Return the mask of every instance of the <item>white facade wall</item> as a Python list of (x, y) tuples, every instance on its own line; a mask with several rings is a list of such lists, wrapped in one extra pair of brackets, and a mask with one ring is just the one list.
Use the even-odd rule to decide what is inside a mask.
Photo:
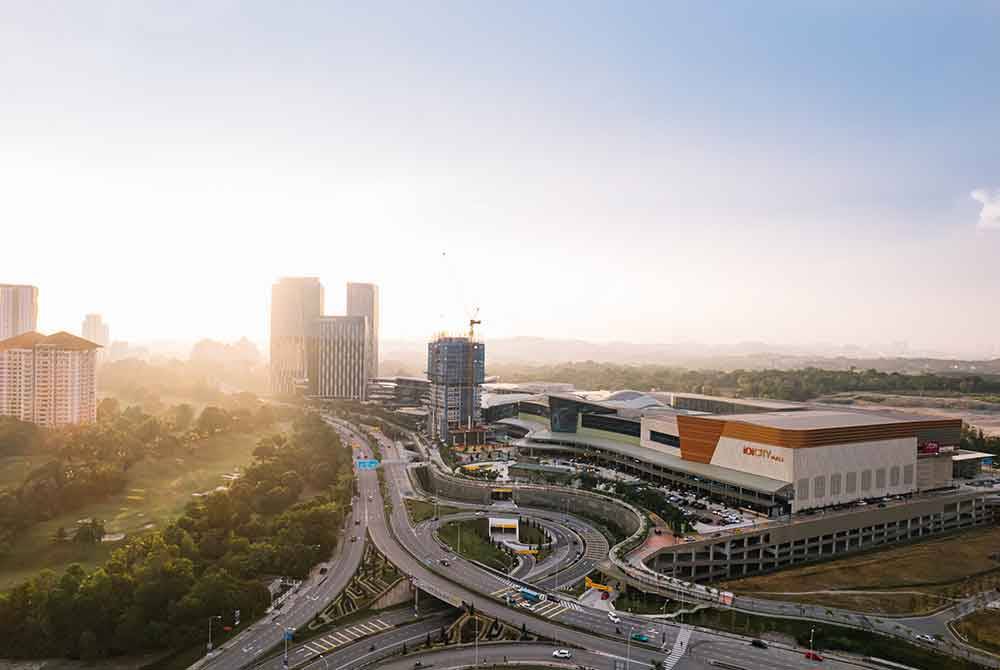
[(67, 350), (44, 346), (31, 349), (13, 349), (0, 351), (0, 414), (44, 426), (55, 427), (96, 421), (96, 350)]
[(721, 437), (711, 462), (715, 465), (768, 477), (795, 484), (795, 497), (792, 507), (793, 512), (813, 507), (822, 507), (869, 498), (910, 493), (916, 490), (916, 437), (794, 449), (755, 443), (728, 437)]
[(641, 424), (640, 445), (646, 448), (680, 458), (681, 454), (680, 448), (652, 440), (651, 431), (678, 437), (679, 433), (676, 416), (671, 415), (660, 417), (642, 417)]

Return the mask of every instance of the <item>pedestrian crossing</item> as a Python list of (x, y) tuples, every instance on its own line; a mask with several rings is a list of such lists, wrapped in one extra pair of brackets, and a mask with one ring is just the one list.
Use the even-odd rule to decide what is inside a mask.
[(522, 596), (520, 592), (521, 587), (507, 580), (501, 580), (509, 585), (495, 591), (490, 595), (507, 603), (513, 607), (521, 607), (541, 616), (552, 619), (568, 611), (582, 611), (583, 607), (574, 601), (548, 598), (542, 602), (532, 603)]
[(691, 634), (691, 629), (686, 627), (682, 627), (669, 654), (665, 658), (662, 665), (663, 670), (672, 670), (684, 655), (686, 651)]
[(312, 639), (302, 644), (296, 653), (301, 656), (307, 656), (327, 653), (343, 645), (349, 644), (364, 637), (378, 633), (393, 627), (393, 624), (387, 623), (379, 618), (344, 626), (337, 630)]

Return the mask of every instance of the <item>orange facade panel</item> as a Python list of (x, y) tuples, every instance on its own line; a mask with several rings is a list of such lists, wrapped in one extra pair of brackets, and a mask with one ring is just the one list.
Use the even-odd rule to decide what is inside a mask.
[(682, 457), (686, 460), (709, 463), (720, 436), (757, 443), (793, 449), (914, 437), (923, 432), (945, 430), (959, 433), (962, 423), (961, 419), (940, 419), (805, 429), (789, 429), (718, 418), (679, 416), (678, 420)]
[(679, 415), (677, 419), (680, 442), (681, 455), (684, 460), (709, 464), (712, 458), (726, 422), (700, 417)]

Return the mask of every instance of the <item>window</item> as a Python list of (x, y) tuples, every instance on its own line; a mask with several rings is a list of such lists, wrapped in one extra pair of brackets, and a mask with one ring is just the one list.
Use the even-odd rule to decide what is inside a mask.
[(650, 430), (650, 440), (662, 444), (675, 447), (680, 447), (680, 442), (679, 438), (672, 435), (656, 431)]
[(886, 468), (880, 468), (876, 470), (875, 487), (877, 490), (881, 490), (885, 489), (886, 485)]
[(898, 487), (900, 483), (900, 466), (892, 466), (890, 470), (890, 487)]
[(861, 472), (861, 492), (867, 492), (871, 490), (872, 478), (872, 470), (865, 470)]
[(846, 474), (845, 489), (845, 493), (852, 494), (856, 492), (857, 488), (857, 472), (849, 472)]
[(816, 476), (813, 481), (813, 490), (815, 498), (821, 498), (825, 497), (826, 493), (826, 480), (825, 476)]
[(905, 485), (912, 485), (914, 477), (914, 467), (911, 463), (904, 466), (903, 473), (903, 480)]
[(796, 498), (800, 500), (807, 500), (809, 497), (809, 478), (803, 478), (799, 479), (796, 492)]
[(842, 477), (840, 473), (836, 473), (831, 475), (830, 480), (830, 496), (839, 496), (841, 492), (841, 481)]

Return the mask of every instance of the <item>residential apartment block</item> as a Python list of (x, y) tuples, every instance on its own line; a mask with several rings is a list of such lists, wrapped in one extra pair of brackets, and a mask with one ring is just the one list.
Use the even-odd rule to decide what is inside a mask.
[(57, 427), (96, 421), (96, 364), (98, 344), (61, 331), (47, 337), (33, 330), (0, 342), (0, 414), (47, 427)]

